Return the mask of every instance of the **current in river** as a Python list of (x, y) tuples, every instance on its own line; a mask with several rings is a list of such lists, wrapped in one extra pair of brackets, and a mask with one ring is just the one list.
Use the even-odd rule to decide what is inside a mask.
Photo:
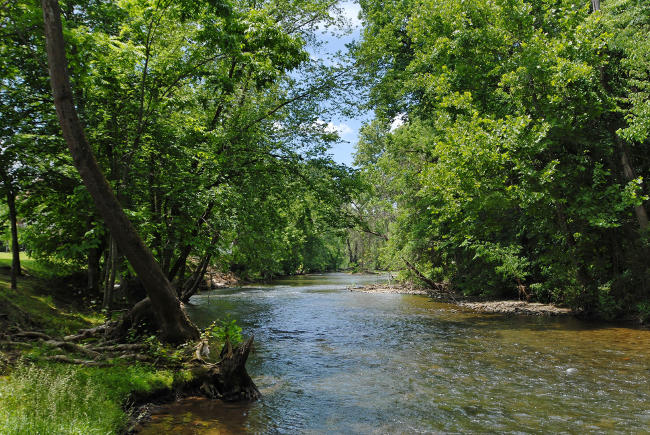
[(386, 434), (508, 432), (529, 433), (650, 433), (650, 331), (610, 324), (588, 323), (572, 318), (527, 317), (477, 314), (448, 304), (438, 303), (425, 296), (351, 292), (346, 288), (385, 280), (383, 275), (329, 274), (299, 276), (262, 285), (212, 291), (193, 297), (187, 309), (193, 321), (203, 328), (228, 314), (243, 328), (243, 336), (255, 335), (255, 347), (246, 367), (263, 395), (260, 401), (249, 404), (233, 404), (194, 398), (159, 407), (141, 434), (237, 434), (241, 433), (286, 434)]

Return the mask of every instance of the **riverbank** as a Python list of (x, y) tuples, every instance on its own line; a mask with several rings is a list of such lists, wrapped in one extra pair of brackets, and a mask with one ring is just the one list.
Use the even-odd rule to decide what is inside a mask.
[(348, 287), (349, 292), (350, 291), (368, 293), (387, 293), (400, 294), (423, 295), (429, 295), (431, 291), (409, 284), (399, 284), (401, 283), (387, 284), (382, 283), (380, 284), (371, 284), (362, 286)]
[(453, 295), (447, 291), (440, 289), (427, 289), (409, 284), (394, 283), (388, 284), (373, 284), (347, 288), (351, 291), (367, 293), (379, 293), (421, 295), (428, 296), (439, 301), (455, 304), (463, 308), (478, 312), (485, 313), (520, 315), (541, 316), (570, 316), (575, 314), (571, 309), (543, 303), (512, 300), (480, 301), (465, 301), (461, 295)]
[[(102, 335), (92, 334), (78, 339), (73, 336), (83, 329), (92, 330), (105, 323), (105, 314), (92, 308), (93, 304), (79, 296), (76, 279), (21, 254), (23, 276), (19, 277), (17, 290), (11, 290), (7, 262), (11, 260), (0, 256), (0, 434), (43, 433), (124, 433), (132, 424), (143, 398), (154, 400), (164, 392), (173, 392), (193, 379), (193, 373), (182, 365), (193, 349), (179, 349), (163, 345), (153, 336), (132, 336), (128, 343), (113, 343), (102, 341)], [(170, 395), (169, 400), (175, 400), (175, 395)]]

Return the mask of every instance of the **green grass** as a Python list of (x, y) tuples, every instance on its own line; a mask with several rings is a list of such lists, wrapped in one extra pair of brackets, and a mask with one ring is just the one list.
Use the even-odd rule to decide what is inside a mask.
[(8, 316), (7, 323), (20, 325), (24, 328), (31, 328), (43, 330), (47, 333), (57, 335), (64, 335), (72, 333), (80, 329), (94, 326), (103, 322), (101, 314), (89, 312), (85, 313), (75, 312), (66, 307), (56, 303), (51, 295), (44, 294), (41, 289), (42, 283), (32, 278), (26, 277), (20, 277), (16, 291), (10, 288), (9, 276), (0, 275), (0, 312)]
[[(70, 267), (66, 267), (59, 264), (49, 263), (37, 260), (31, 257), (25, 252), (20, 252), (21, 270), (29, 275), (44, 279), (63, 276), (70, 273)], [(12, 252), (0, 252), (0, 267), (11, 267), (12, 259)]]
[(21, 364), (6, 378), (0, 378), (0, 434), (103, 434), (116, 433), (123, 429), (127, 418), (122, 405), (131, 392), (146, 392), (161, 388), (170, 388), (177, 379), (189, 376), (184, 372), (173, 372), (169, 370), (160, 370), (141, 364), (103, 368), (78, 367), (59, 364), (48, 364), (40, 366)]
[[(100, 313), (86, 312), (82, 313), (74, 310), (68, 305), (56, 301), (53, 296), (55, 281), (54, 277), (59, 275), (60, 271), (52, 269), (51, 265), (45, 264), (31, 258), (24, 253), (21, 253), (21, 266), (26, 275), (18, 277), (18, 287), (15, 291), (10, 288), (10, 277), (8, 273), (0, 273), (0, 313), (7, 315), (6, 324), (20, 325), (24, 328), (38, 329), (54, 335), (65, 335), (102, 323), (104, 319)], [(0, 266), (11, 266), (11, 253), (2, 252), (0, 256)]]
[[(54, 349), (32, 341), (23, 348), (0, 348), (0, 435), (21, 434), (104, 434), (120, 432), (128, 418), (123, 406), (130, 392), (144, 392), (171, 387), (175, 381), (189, 380), (189, 372), (158, 368), (147, 364), (130, 364), (116, 360), (111, 367), (87, 367), (53, 363), (42, 358), (54, 353), (61, 354), (60, 349)], [(0, 333), (15, 325), (27, 330), (39, 330), (58, 337), (103, 323), (103, 315), (83, 308), (83, 313), (77, 307), (85, 307), (76, 297), (75, 281), (63, 276), (60, 269), (52, 270), (53, 265), (38, 262), (22, 253), (21, 260), (25, 276), (19, 277), (17, 290), (10, 289), (10, 278), (6, 270), (0, 270), (0, 315)], [(10, 266), (11, 256), (7, 253), (0, 253), (0, 266)], [(157, 356), (164, 357), (174, 352), (158, 349)], [(77, 358), (85, 357), (70, 355)]]

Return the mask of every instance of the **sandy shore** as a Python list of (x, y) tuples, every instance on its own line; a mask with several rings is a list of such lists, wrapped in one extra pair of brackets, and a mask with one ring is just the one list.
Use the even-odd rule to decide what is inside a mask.
[(569, 308), (563, 308), (548, 304), (512, 300), (490, 301), (473, 302), (463, 301), (455, 301), (449, 295), (439, 291), (424, 289), (410, 285), (398, 284), (373, 284), (370, 285), (354, 287), (347, 287), (351, 291), (369, 293), (386, 293), (420, 295), (424, 295), (450, 303), (479, 312), (488, 313), (525, 315), (554, 316), (566, 316), (574, 314)]

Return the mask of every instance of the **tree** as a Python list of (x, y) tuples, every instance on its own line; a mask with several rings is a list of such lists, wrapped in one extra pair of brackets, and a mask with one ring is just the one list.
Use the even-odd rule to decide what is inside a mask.
[(66, 141), (76, 166), (99, 211), (121, 251), (129, 260), (146, 290), (155, 313), (161, 324), (164, 340), (175, 343), (198, 338), (198, 331), (185, 314), (167, 279), (149, 250), (142, 241), (117, 200), (96, 161), (77, 116), (68, 74), (59, 5), (57, 0), (42, 0), (50, 76), (57, 114)]
[[(11, 289), (17, 289), (17, 277), (22, 274), (20, 260), (20, 249), (18, 240), (17, 219), (16, 198), (17, 194), (16, 189), (16, 183), (11, 175), (11, 165), (13, 162), (2, 159), (0, 170), (0, 177), (7, 202), (9, 219), (10, 223), (12, 260), (11, 271)], [(6, 155), (1, 156), (6, 158)]]
[(592, 314), (615, 318), (648, 298), (648, 267), (640, 262), (647, 244), (643, 174), (647, 174), (647, 97), (647, 57), (643, 56), (647, 31), (644, 7), (624, 0), (600, 9), (598, 2), (516, 0), (512, 2), (474, 1), (379, 2), (366, 0), (361, 2), (365, 26), (362, 42), (354, 49), (362, 79), (370, 86), (369, 105), (378, 116), (364, 132), (358, 155), (363, 173), (386, 185), (395, 208), (396, 222), (389, 228), (387, 254), (409, 261), (426, 279), (448, 280), (459, 290), (493, 296), (515, 294), (519, 285), (527, 285), (538, 299), (563, 301)]

